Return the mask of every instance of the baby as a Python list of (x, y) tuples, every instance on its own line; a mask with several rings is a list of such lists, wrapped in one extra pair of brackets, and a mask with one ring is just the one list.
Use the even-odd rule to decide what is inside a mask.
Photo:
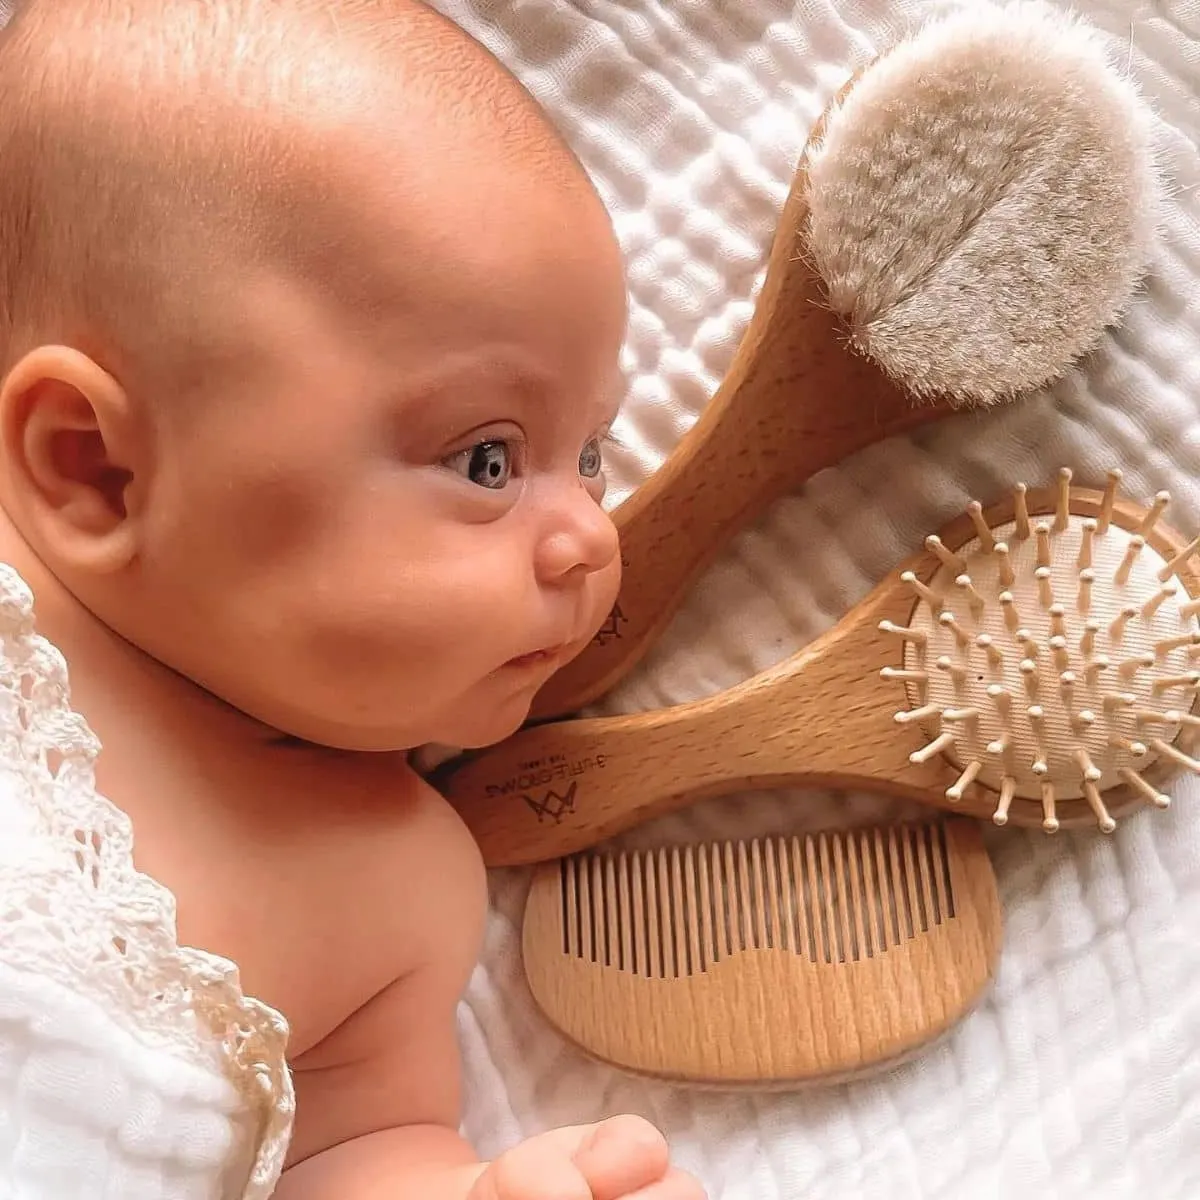
[(700, 1187), (670, 1164), (662, 1135), (634, 1116), (541, 1135), (486, 1165), (460, 1137), (456, 1005), (479, 951), (486, 896), (481, 857), (453, 811), (409, 767), (408, 752), (428, 742), (481, 747), (517, 730), (537, 689), (598, 629), (618, 590), (616, 532), (602, 509), (601, 447), (618, 406), (625, 303), (622, 263), (606, 214), (583, 172), (528, 95), (480, 46), (415, 0), (22, 0), (0, 43), (0, 554), (34, 589), (41, 630), (68, 658), (75, 702), (102, 740), (99, 786), (133, 818), (138, 866), (175, 892), (181, 941), (234, 959), (246, 989), (288, 1017), (298, 1113), (280, 1200), (695, 1200)]

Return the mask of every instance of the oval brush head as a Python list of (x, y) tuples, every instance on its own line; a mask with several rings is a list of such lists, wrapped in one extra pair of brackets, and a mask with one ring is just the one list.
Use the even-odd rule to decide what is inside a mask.
[(955, 402), (993, 402), (1048, 383), (1097, 344), (1103, 330), (1118, 319), (1147, 265), (1156, 226), (1158, 191), (1149, 111), (1110, 58), (1101, 34), (1069, 16), (1034, 2), (1003, 6), (977, 5), (926, 26), (873, 63), (830, 111), (821, 137), (808, 154), (809, 254), (826, 285), (828, 305), (847, 322), (851, 343), (915, 396), (946, 396)]
[(992, 820), (1005, 825), (1014, 798), (1041, 802), (1045, 830), (1058, 830), (1058, 805), (1083, 798), (1104, 832), (1116, 827), (1101, 795), (1119, 788), (1163, 808), (1169, 801), (1144, 775), (1200, 767), (1177, 743), (1180, 733), (1200, 724), (1192, 710), (1200, 681), (1196, 654), (1200, 647), (1200, 601), (1193, 600), (1173, 576), (1197, 543), (1168, 558), (1149, 539), (1170, 498), (1160, 492), (1137, 526), (1126, 527), (1112, 520), (1121, 474), (1112, 470), (1098, 516), (1072, 512), (1069, 468), (1059, 476), (1057, 505), (1053, 516), (1030, 519), (1024, 487), (1015, 491), (1013, 520), (989, 528), (977, 503), (969, 510), (978, 535), (951, 551), (936, 535), (925, 546), (941, 564), (927, 582), (907, 578), (918, 597), (907, 627), (884, 626), (905, 640), (904, 668), (880, 672), (905, 683), (910, 707), (896, 714), (897, 723), (918, 725), (931, 740), (911, 756), (914, 762), (943, 753), (961, 774), (945, 793), (954, 802), (974, 783), (999, 797)]

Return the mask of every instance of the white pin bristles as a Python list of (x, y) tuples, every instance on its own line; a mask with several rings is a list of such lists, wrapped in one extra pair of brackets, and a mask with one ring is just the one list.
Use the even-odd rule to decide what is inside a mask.
[(982, 763), (977, 760), (972, 760), (967, 765), (955, 783), (946, 789), (945, 795), (951, 802), (957, 802), (961, 800), (966, 790), (974, 781), (982, 767)]
[(915, 592), (919, 598), (927, 604), (935, 614), (940, 612), (944, 606), (944, 602), (940, 596), (931, 589), (910, 570), (902, 573), (901, 580)]
[(991, 531), (983, 517), (981, 504), (977, 501), (971, 501), (967, 507), (967, 511), (973, 524), (983, 552), (989, 554), (993, 551), (996, 543)]
[(1200, 536), (1197, 536), (1175, 555), (1167, 561), (1158, 573), (1159, 582), (1164, 582), (1179, 570), (1182, 565), (1200, 548)]
[(1036, 544), (1036, 565), (1040, 568), (1049, 568), (1051, 564), (1050, 535), (1050, 525), (1045, 522), (1040, 522), (1035, 526)]
[(1080, 551), (1077, 561), (1077, 567), (1082, 570), (1091, 568), (1093, 564), (1094, 542), (1097, 526), (1096, 518), (1087, 518), (1082, 523), (1082, 534)]
[(1108, 472), (1107, 482), (1102, 502), (1098, 522), (1098, 532), (1103, 535), (1108, 531), (1111, 521), (1114, 507), (1121, 481), (1123, 477), (1122, 472), (1118, 469), (1113, 469)]
[(1065, 621), (1065, 608), (1060, 604), (1052, 604), (1048, 610), (1050, 621), (1050, 630), (1052, 635), (1058, 637), (1065, 637), (1067, 631)]
[(960, 626), (954, 613), (946, 609), (939, 616), (939, 622), (942, 626), (950, 631), (960, 649), (965, 649), (970, 646), (971, 640), (967, 633)]
[(1036, 700), (1039, 692), (1039, 674), (1037, 664), (1031, 660), (1025, 658), (1019, 665), (1027, 697), (1031, 700)]
[(1150, 620), (1166, 600), (1174, 596), (1179, 588), (1172, 580), (1162, 585), (1159, 590), (1141, 607), (1141, 615), (1146, 620)]
[(1091, 710), (1083, 709), (1074, 715), (1071, 719), (1072, 728), (1078, 733), (1084, 733), (1095, 724), (1096, 719), (1095, 715)]
[(928, 703), (917, 708), (908, 710), (902, 710), (895, 713), (894, 720), (897, 724), (904, 725), (929, 719), (941, 715), (941, 706), (936, 703)]
[(928, 682), (928, 674), (925, 670), (900, 668), (886, 666), (880, 669), (880, 677), (888, 681), (924, 684)]
[(1059, 828), (1059, 821), (1056, 814), (1056, 800), (1054, 784), (1049, 780), (1044, 780), (1041, 786), (1043, 817), (1042, 827), (1048, 833), (1056, 833)]
[(1118, 663), (1117, 668), (1120, 678), (1124, 680), (1131, 679), (1139, 669), (1153, 666), (1156, 660), (1152, 653), (1144, 653), (1129, 657)]
[(1093, 782), (1097, 782), (1102, 778), (1103, 772), (1096, 767), (1086, 748), (1081, 747), (1075, 751), (1075, 758), (1079, 765), (1084, 779)]
[(1085, 779), (1083, 785), (1085, 796), (1097, 820), (1097, 824), (1100, 830), (1105, 833), (1112, 833), (1116, 827), (1116, 822), (1108, 811), (1096, 786), (1091, 780)]
[(1085, 615), (1090, 611), (1092, 600), (1092, 588), (1097, 574), (1093, 568), (1085, 568), (1078, 573), (1079, 587), (1077, 601), (1077, 606), (1080, 613)]
[(1011, 748), (1012, 740), (1012, 736), (1010, 731), (1006, 729), (1001, 733), (1000, 737), (988, 743), (986, 748), (988, 753), (995, 756), (1002, 756)]
[(997, 668), (1002, 668), (1004, 661), (1003, 653), (995, 645), (991, 636), (987, 634), (979, 634), (974, 642), (979, 648), (983, 649), (990, 665)]
[(1200, 774), (1200, 762), (1185, 753), (1173, 744), (1160, 739), (1152, 739), (1149, 746), (1160, 755), (1189, 771)]
[(1148, 752), (1146, 744), (1140, 741), (1129, 739), (1120, 734), (1113, 733), (1108, 739), (1108, 743), (1111, 747), (1125, 751), (1135, 758), (1145, 757)]
[(1095, 640), (1100, 627), (1098, 622), (1089, 619), (1085, 624), (1085, 631), (1080, 641), (1080, 652), (1086, 659), (1094, 654)]
[(944, 708), (942, 715), (944, 720), (954, 723), (978, 720), (979, 712), (978, 707), (969, 706), (958, 708)]
[(1190, 672), (1183, 674), (1163, 677), (1152, 682), (1152, 691), (1157, 694), (1178, 688), (1186, 688), (1193, 689), (1200, 685), (1200, 672)]
[(904, 626), (897, 625), (888, 620), (881, 620), (878, 626), (880, 631), (897, 637), (903, 640), (924, 647), (928, 641), (928, 635), (923, 631), (914, 629)]
[(1151, 506), (1137, 528), (1137, 533), (1147, 537), (1170, 502), (1170, 493), (1164, 490), (1157, 492)]
[(956, 579), (956, 584), (962, 591), (966, 597), (970, 610), (977, 620), (983, 613), (986, 606), (984, 599), (976, 589), (969, 574), (961, 574)]
[(1130, 539), (1121, 562), (1118, 567), (1114, 577), (1114, 582), (1119, 586), (1125, 586), (1128, 582), (1133, 568), (1145, 544), (1145, 540), (1139, 535), (1135, 535)]
[(1003, 826), (1007, 823), (1009, 811), (1016, 791), (1016, 781), (1010, 776), (1003, 776), (1001, 783), (999, 802), (992, 818), (994, 825)]
[(955, 743), (955, 735), (949, 731), (944, 731), (939, 736), (922, 748), (910, 754), (909, 759), (915, 765), (923, 764), (950, 748)]
[(1118, 643), (1122, 640), (1127, 622), (1137, 615), (1138, 610), (1136, 606), (1126, 605), (1120, 611), (1117, 617), (1110, 623), (1109, 630), (1110, 637), (1114, 642)]
[(1073, 476), (1070, 467), (1062, 467), (1058, 473), (1055, 519), (1053, 528), (1057, 532), (1063, 532), (1068, 526), (1070, 514), (1070, 487)]
[[(1189, 709), (1195, 703), (1200, 716), (1200, 561), (1200, 546), (1176, 579), (1154, 579), (1170, 551), (1164, 495), (1142, 508), (1119, 495), (1120, 471), (1110, 472), (1106, 494), (1076, 492), (1069, 469), (1057, 474), (1057, 487), (1038, 492), (1036, 508), (1023, 488), (1015, 492), (1014, 521), (989, 530), (984, 507), (973, 501), (967, 511), (977, 537), (963, 519), (928, 541), (923, 567), (910, 573), (912, 630), (905, 630), (898, 615), (878, 626), (894, 644), (875, 643), (895, 665), (887, 676), (903, 681), (909, 690), (897, 723), (918, 722), (923, 733), (903, 749), (915, 763), (930, 762), (949, 801), (974, 797), (981, 781), (1002, 792), (1007, 778), (1010, 795), (991, 800), (1001, 822), (1012, 822), (1012, 808), (1036, 823), (1039, 794), (1047, 828), (1088, 817), (1084, 796), (1100, 827), (1109, 830), (1119, 807), (1102, 790), (1117, 782), (1120, 767), (1140, 768), (1160, 757), (1148, 747), (1152, 739), (1171, 745), (1178, 729), (1163, 712), (1135, 725), (1139, 713)], [(1200, 751), (1179, 736), (1179, 752), (1197, 762)], [(1024, 509), (1027, 544), (1019, 542)], [(953, 771), (937, 765), (939, 755), (954, 765)]]
[(1003, 617), (1006, 626), (1011, 633), (1015, 633), (1021, 626), (1019, 615), (1016, 608), (1015, 599), (1011, 592), (1005, 591), (1000, 593), (998, 599), (1002, 609)]
[(1154, 648), (1156, 656), (1165, 656), (1174, 650), (1189, 647), (1200, 644), (1200, 632), (1194, 631), (1174, 637), (1162, 639), (1155, 643)]
[(935, 665), (938, 669), (950, 675), (957, 688), (966, 683), (967, 669), (963, 664), (956, 663), (948, 656), (942, 655), (936, 660)]
[(1177, 723), (1176, 714), (1171, 710), (1164, 712), (1152, 709), (1138, 708), (1133, 714), (1136, 722), (1140, 725), (1153, 724), (1172, 725)]
[(1051, 581), (1053, 573), (1051, 567), (1040, 567), (1034, 572), (1038, 585), (1039, 601), (1043, 608), (1048, 609), (1054, 605), (1054, 599)]
[(1030, 767), (1035, 775), (1044, 775), (1048, 773), (1047, 751), (1045, 739), (1045, 718), (1044, 709), (1039, 705), (1032, 705), (1027, 709), (1027, 713), (1033, 733), (1037, 757)]
[(1200, 728), (1200, 716), (1192, 713), (1184, 712), (1177, 710), (1171, 710), (1167, 715), (1171, 719), (1171, 723), (1190, 728)]
[(999, 560), (998, 575), (1000, 586), (1005, 589), (1011, 588), (1016, 580), (1015, 572), (1012, 566), (1011, 555), (1007, 543), (997, 542), (993, 551)]
[(1152, 804), (1161, 809), (1167, 809), (1170, 805), (1170, 797), (1154, 788), (1135, 770), (1131, 768), (1121, 768), (1118, 773), (1119, 777)]
[(941, 562), (943, 566), (957, 574), (964, 572), (966, 568), (965, 560), (955, 553), (948, 549), (937, 535), (931, 534), (925, 539), (925, 546)]
[(1027, 540), (1030, 535), (1030, 521), (1027, 504), (1027, 486), (1023, 483), (1018, 483), (1014, 489), (1015, 531), (1019, 540)]
[(1067, 671), (1070, 661), (1065, 637), (1056, 635), (1050, 638), (1049, 644), (1054, 660), (1056, 668), (1061, 672)]

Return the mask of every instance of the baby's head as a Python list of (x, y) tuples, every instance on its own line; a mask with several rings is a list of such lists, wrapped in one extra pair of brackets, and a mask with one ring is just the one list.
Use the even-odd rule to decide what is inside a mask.
[(0, 44), (0, 496), (11, 524), (64, 586), (104, 623), (160, 661), (271, 728), (343, 748), (392, 749), (438, 741), (470, 747), (502, 738), (523, 720), (536, 689), (604, 620), (620, 576), (615, 533), (601, 507), (600, 446), (619, 399), (625, 293), (621, 262), (604, 206), (531, 99), (478, 44), (413, 0), (68, 0), (24, 0)]

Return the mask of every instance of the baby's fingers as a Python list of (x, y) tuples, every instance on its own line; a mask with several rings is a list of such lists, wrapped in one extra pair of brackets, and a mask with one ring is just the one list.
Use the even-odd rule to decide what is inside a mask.
[(638, 1116), (624, 1115), (611, 1118), (593, 1127), (574, 1153), (573, 1161), (588, 1183), (595, 1200), (623, 1200), (627, 1196), (641, 1195), (642, 1190), (665, 1179), (669, 1170), (668, 1148), (663, 1135), (652, 1125)]
[(671, 1168), (661, 1181), (628, 1195), (622, 1200), (707, 1200), (707, 1194), (696, 1178), (685, 1172)]
[(556, 1131), (523, 1143), (502, 1155), (489, 1166), (466, 1200), (593, 1200), (593, 1193), (583, 1174), (554, 1141), (566, 1139), (572, 1131)]

